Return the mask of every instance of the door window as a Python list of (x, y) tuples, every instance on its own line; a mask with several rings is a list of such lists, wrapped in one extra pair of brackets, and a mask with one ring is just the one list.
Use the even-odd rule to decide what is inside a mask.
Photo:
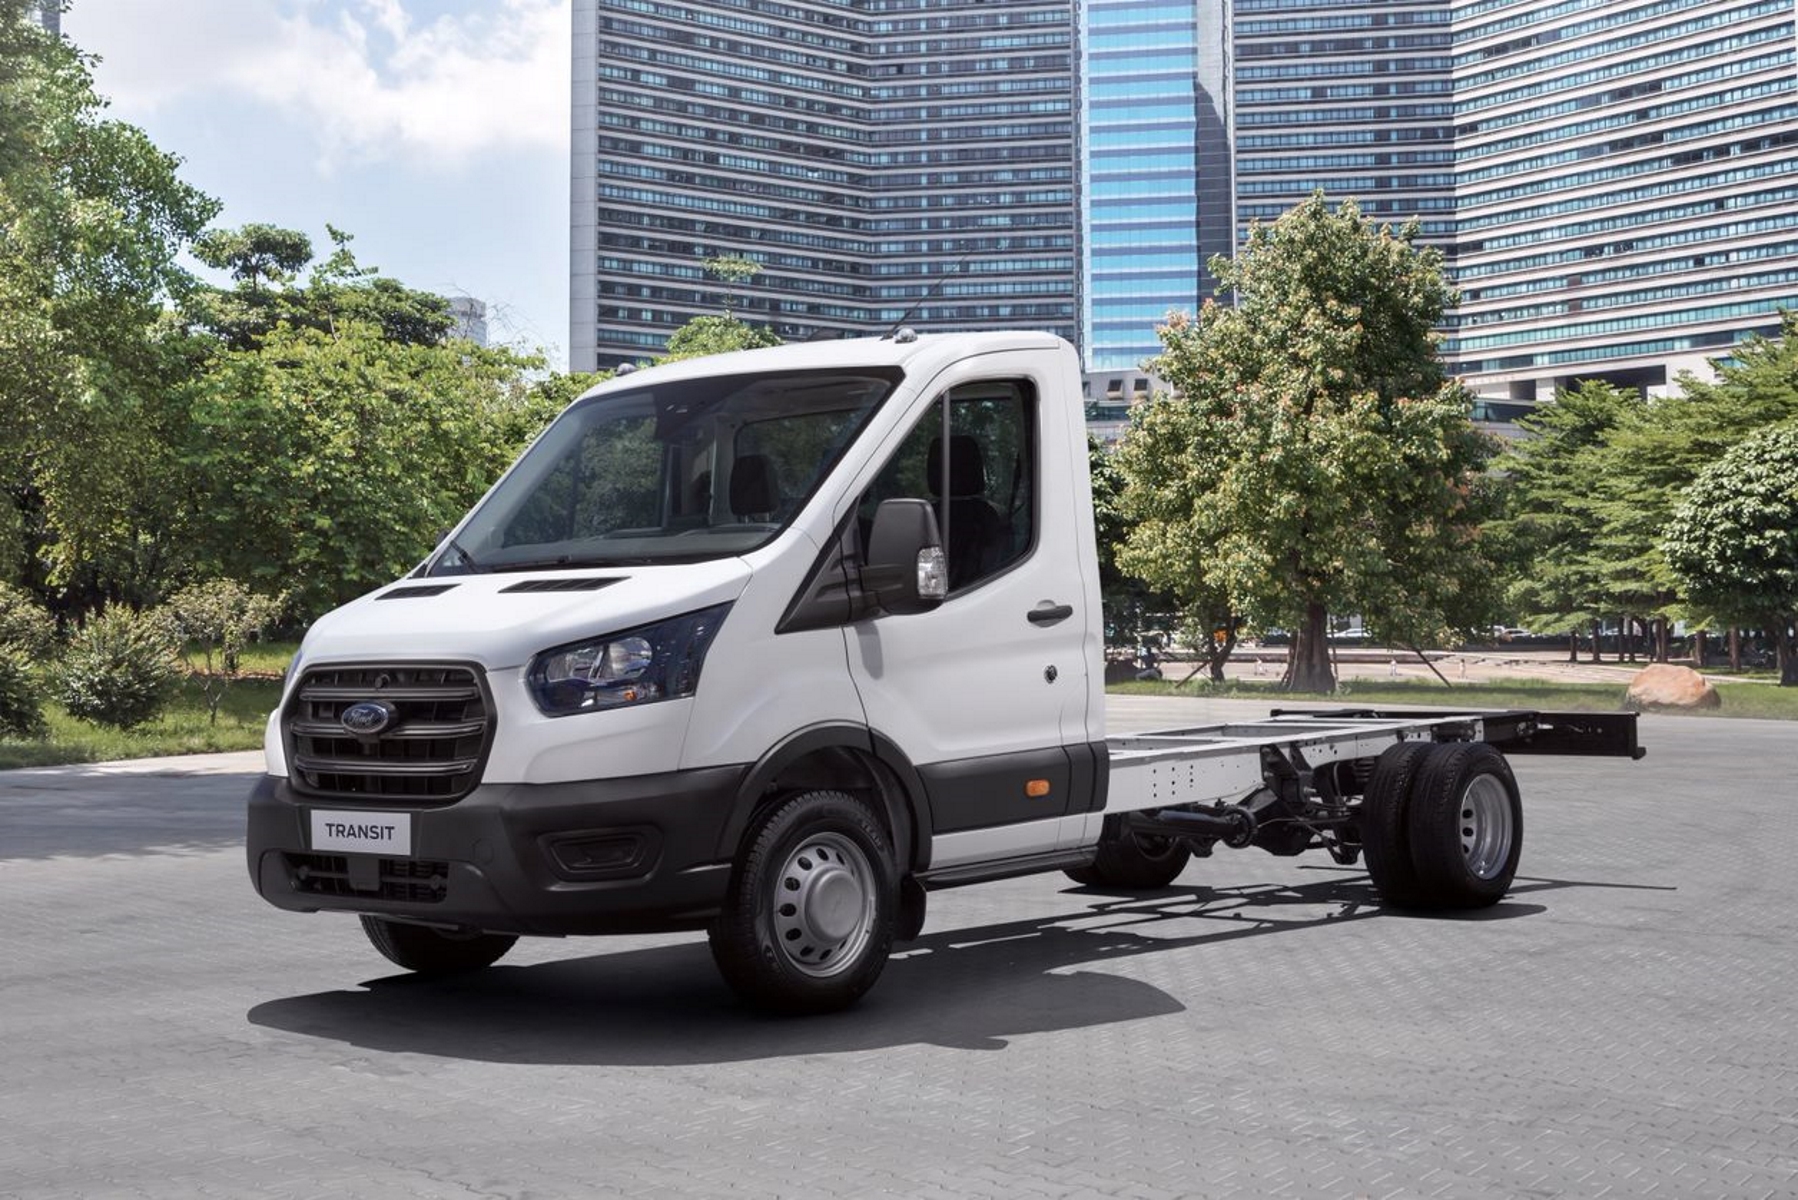
[(1007, 381), (962, 385), (945, 394), (918, 423), (861, 500), (858, 513), (864, 540), (880, 501), (893, 498), (920, 498), (933, 503), (945, 542), (951, 593), (966, 590), (1006, 569), (1029, 553), (1034, 534), (1036, 463), (1033, 396), (1025, 383)]

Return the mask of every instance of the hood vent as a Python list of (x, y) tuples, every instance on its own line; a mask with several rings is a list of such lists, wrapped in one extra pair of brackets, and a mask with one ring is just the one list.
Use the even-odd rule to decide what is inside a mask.
[(450, 583), (444, 584), (403, 586), (394, 588), (377, 596), (377, 600), (389, 600), (419, 598), (436, 596), (455, 588), (457, 584)]
[(622, 577), (582, 577), (574, 578), (541, 579), (524, 581), (500, 589), (501, 594), (520, 593), (569, 592), (594, 591), (622, 581)]

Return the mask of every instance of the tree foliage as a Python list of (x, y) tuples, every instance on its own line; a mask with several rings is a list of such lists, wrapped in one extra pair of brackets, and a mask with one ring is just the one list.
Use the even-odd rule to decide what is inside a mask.
[(256, 594), (235, 580), (217, 579), (185, 587), (166, 602), (163, 612), (190, 675), (198, 680), (208, 707), (209, 722), (216, 724), (217, 710), (238, 674), (240, 655), (253, 639), (263, 634), (280, 619), (287, 597)]
[(1240, 256), (1211, 263), (1223, 290), (1236, 293), (1235, 307), (1208, 302), (1195, 321), (1176, 314), (1159, 332), (1165, 350), (1149, 367), (1177, 391), (1142, 408), (1122, 443), (1119, 462), (1129, 482), (1125, 505), (1137, 524), (1118, 556), (1123, 568), (1192, 602), (1214, 593), (1257, 623), (1295, 629), (1286, 685), (1303, 690), (1329, 690), (1335, 683), (1326, 640), (1328, 614), (1359, 611), (1375, 632), (1418, 644), (1489, 619), (1494, 572), (1478, 530), (1489, 500), (1476, 481), (1495, 447), (1469, 423), (1470, 397), (1442, 374), (1432, 330), (1453, 298), (1437, 252), (1412, 245), (1415, 229), (1373, 228), (1350, 202), (1333, 210), (1317, 194), (1269, 226), (1255, 224)]
[(693, 318), (670, 336), (664, 354), (656, 361), (669, 362), (721, 353), (781, 345), (781, 339), (768, 327), (750, 325), (730, 315), (702, 315)]
[(1605, 538), (1606, 516), (1596, 484), (1610, 469), (1615, 431), (1635, 419), (1644, 402), (1633, 392), (1600, 383), (1586, 383), (1565, 391), (1519, 422), (1524, 433), (1495, 464), (1508, 482), (1504, 516), (1492, 524), (1492, 532), (1506, 542), (1511, 553), (1511, 580), (1505, 607), (1529, 628), (1544, 633), (1570, 633), (1617, 611), (1606, 580), (1611, 563)]
[(166, 623), (149, 614), (117, 606), (91, 617), (72, 635), (67, 652), (54, 672), (54, 695), (73, 717), (98, 724), (126, 730), (156, 719), (172, 699), (183, 676), (171, 632)]
[(550, 398), (520, 380), (525, 361), (504, 350), (394, 343), (374, 324), (348, 319), (331, 332), (282, 325), (269, 333), (255, 350), (229, 350), (196, 387), (188, 415), (191, 431), (185, 461), (201, 509), (217, 516), (193, 532), (197, 561), (207, 572), (291, 596), (296, 613), (308, 619), (412, 568), (554, 413)]
[(8, 503), (0, 504), (0, 579), (32, 578), (31, 560), (44, 536), (38, 470), (41, 455), (80, 444), (97, 423), (96, 410), (111, 402), (133, 403), (163, 387), (171, 361), (163, 345), (162, 308), (194, 285), (176, 257), (217, 211), (216, 203), (177, 178), (177, 162), (128, 124), (107, 119), (91, 84), (86, 60), (28, 18), (27, 0), (0, 0), (0, 479)]
[(1688, 581), (1669, 561), (1666, 536), (1682, 499), (1703, 471), (1757, 432), (1798, 417), (1798, 320), (1787, 313), (1780, 339), (1752, 339), (1734, 348), (1711, 381), (1682, 377), (1672, 394), (1645, 398), (1633, 392), (1590, 383), (1563, 392), (1522, 423), (1528, 434), (1499, 464), (1510, 483), (1505, 517), (1493, 530), (1519, 551), (1509, 598), (1527, 626), (1544, 631), (1566, 630), (1610, 617), (1632, 618), (1663, 631), (1676, 618), (1703, 623), (1722, 615), (1690, 595)]
[(1665, 529), (1660, 549), (1697, 608), (1733, 624), (1765, 630), (1777, 643), (1782, 685), (1798, 685), (1798, 644), (1793, 627), (1798, 620), (1798, 421), (1789, 421), (1748, 437), (1703, 471), (1683, 493)]

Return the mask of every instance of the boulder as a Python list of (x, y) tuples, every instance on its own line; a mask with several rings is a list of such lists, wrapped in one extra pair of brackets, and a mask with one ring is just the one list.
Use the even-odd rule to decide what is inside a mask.
[(1721, 699), (1715, 687), (1700, 674), (1691, 668), (1669, 664), (1653, 664), (1638, 673), (1629, 685), (1624, 707), (1637, 710), (1662, 709), (1714, 709), (1720, 707)]

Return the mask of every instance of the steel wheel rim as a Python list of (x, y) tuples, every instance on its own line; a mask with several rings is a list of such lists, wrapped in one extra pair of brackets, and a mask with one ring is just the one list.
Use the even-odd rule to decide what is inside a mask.
[(773, 904), (774, 943), (790, 967), (813, 978), (828, 978), (851, 968), (870, 939), (875, 924), (876, 892), (873, 869), (865, 853), (853, 840), (837, 832), (818, 832), (804, 839), (787, 857), (775, 881)]
[(1492, 879), (1502, 873), (1509, 859), (1514, 837), (1514, 818), (1509, 791), (1501, 780), (1490, 774), (1483, 774), (1472, 781), (1465, 790), (1459, 803), (1458, 826), (1461, 847), (1469, 871), (1480, 880)]

